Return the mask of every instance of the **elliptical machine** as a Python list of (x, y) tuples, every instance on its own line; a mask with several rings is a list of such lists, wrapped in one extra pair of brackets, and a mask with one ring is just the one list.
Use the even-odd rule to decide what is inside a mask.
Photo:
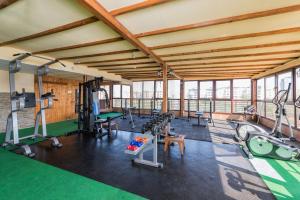
[(290, 126), (290, 136), (289, 138), (283, 138), (281, 131), (282, 118), (285, 117), (289, 125), (290, 125), (288, 120), (286, 116), (285, 105), (287, 101), (291, 87), (290, 83), (287, 90), (280, 90), (274, 98), (272, 102), (277, 106), (276, 113), (276, 122), (271, 134), (266, 133), (268, 132), (251, 131), (247, 131), (243, 137), (244, 138), (240, 137), (241, 140), (245, 142), (244, 148), (243, 149), (248, 155), (250, 158), (253, 155), (264, 157), (274, 158), (276, 159), (285, 160), (300, 159), (300, 150), (289, 143), (297, 140), (294, 137), (292, 130)]

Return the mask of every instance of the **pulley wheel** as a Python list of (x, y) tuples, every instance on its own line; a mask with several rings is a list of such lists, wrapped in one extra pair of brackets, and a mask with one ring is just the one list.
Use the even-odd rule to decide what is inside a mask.
[(268, 141), (266, 137), (262, 136), (253, 136), (248, 142), (248, 144), (250, 151), (256, 155), (261, 156), (266, 156), (272, 152), (273, 148), (273, 144)]

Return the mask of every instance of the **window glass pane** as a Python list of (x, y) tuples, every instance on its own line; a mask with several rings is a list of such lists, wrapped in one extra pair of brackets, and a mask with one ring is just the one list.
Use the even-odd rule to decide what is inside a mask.
[(249, 79), (236, 79), (234, 80), (233, 81), (233, 98), (237, 100), (251, 100), (251, 80)]
[(162, 99), (156, 99), (155, 102), (155, 109), (159, 109), (159, 111), (162, 107)]
[(156, 81), (156, 93), (155, 97), (158, 98), (163, 98), (163, 81)]
[(142, 98), (142, 94), (143, 82), (133, 82), (133, 98)]
[[(278, 77), (278, 91), (282, 90), (286, 90), (287, 89), (289, 84), (291, 83), (292, 85), (292, 73), (290, 72), (286, 72), (288, 73), (279, 74)], [(291, 89), (289, 95), (289, 99), (291, 102), (293, 95), (293, 87), (291, 84)]]
[(250, 100), (248, 101), (234, 101), (233, 104), (233, 112), (236, 113), (244, 113), (244, 108), (247, 106), (251, 105), (251, 101)]
[(266, 103), (266, 117), (272, 119), (276, 120), (275, 119), (275, 115), (276, 107), (273, 103)]
[(197, 99), (198, 95), (198, 81), (187, 81), (185, 82), (184, 83), (184, 90), (185, 94), (184, 98), (187, 99)]
[(122, 85), (122, 98), (130, 98), (130, 86), (128, 85)]
[(268, 100), (272, 100), (274, 98), (275, 94), (275, 77), (274, 76), (266, 78), (265, 89), (266, 87), (266, 99)]
[[(291, 126), (295, 126), (294, 113), (295, 112), (294, 109), (294, 105), (285, 105), (286, 113), (288, 119), (291, 125)], [(283, 117), (283, 123), (287, 124), (287, 119), (286, 121), (285, 117)]]
[(168, 106), (169, 110), (180, 110), (180, 100), (176, 99), (170, 99), (172, 100), (168, 100), (168, 104), (170, 104)]
[(173, 99), (180, 99), (180, 80), (168, 80), (168, 98)]
[(230, 113), (231, 111), (231, 101), (215, 101), (215, 112)]
[(198, 106), (197, 101), (199, 100), (185, 100), (184, 103), (185, 103), (184, 108), (185, 106), (185, 111), (189, 111), (187, 110), (194, 111), (198, 111)]
[(262, 102), (258, 101), (257, 104), (257, 113), (261, 116), (265, 116), (265, 102)]
[(216, 98), (221, 99), (229, 99), (230, 97), (230, 82), (229, 80), (227, 81), (216, 81)]
[[(101, 88), (105, 89), (108, 95), (108, 99), (110, 94), (109, 86), (110, 85), (102, 85)], [(104, 100), (106, 99), (105, 94), (104, 92), (99, 92), (99, 97), (98, 95), (99, 99)]]
[(264, 79), (259, 79), (257, 82), (257, 99), (260, 100), (264, 100), (264, 89), (265, 91), (264, 83)]
[[(210, 100), (199, 100), (199, 109), (197, 110), (205, 112), (210, 112)], [(213, 111), (213, 105), (214, 107), (213, 103), (213, 101), (211, 106), (212, 106), (211, 110), (212, 108), (212, 113)]]
[(121, 91), (120, 89), (122, 87), (119, 85), (113, 85), (113, 98), (121, 98), (120, 90)]
[(213, 82), (211, 81), (201, 81), (200, 84), (200, 98), (212, 98), (213, 94)]
[(113, 99), (113, 107), (121, 107), (121, 99)]
[(150, 98), (150, 99), (154, 97), (154, 81), (144, 81), (143, 86), (144, 93), (143, 94), (143, 98)]

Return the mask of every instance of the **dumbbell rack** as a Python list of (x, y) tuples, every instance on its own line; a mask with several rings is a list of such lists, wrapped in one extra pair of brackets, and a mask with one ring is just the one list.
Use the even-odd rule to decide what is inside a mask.
[[(125, 150), (125, 153), (128, 154), (135, 156), (137, 156), (137, 158), (133, 159), (132, 162), (134, 163), (141, 164), (149, 166), (163, 168), (163, 164), (158, 162), (157, 159), (157, 139), (158, 141), (157, 135), (153, 136), (150, 132), (148, 133), (146, 133), (142, 136), (147, 138), (147, 142), (145, 143), (135, 151)], [(152, 160), (148, 160), (144, 159), (144, 153), (151, 150), (152, 150), (153, 157)]]

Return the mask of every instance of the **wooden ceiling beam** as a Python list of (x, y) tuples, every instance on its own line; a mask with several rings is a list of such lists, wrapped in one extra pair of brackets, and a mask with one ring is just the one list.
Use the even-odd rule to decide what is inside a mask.
[(156, 72), (161, 70), (159, 69), (161, 68), (152, 68), (146, 69), (147, 68), (140, 70), (102, 70), (105, 71), (113, 73), (131, 73), (133, 74), (145, 72), (156, 71)]
[(131, 63), (115, 64), (100, 65), (90, 66), (90, 65), (87, 67), (94, 68), (99, 68), (101, 69), (107, 67), (115, 67), (117, 68), (119, 66), (128, 66), (135, 65), (150, 64), (157, 65), (157, 63), (153, 61), (148, 61), (150, 62), (143, 62)]
[(0, 43), (0, 47), (3, 46), (13, 44), (15, 43), (33, 39), (45, 36), (52, 34), (57, 33), (68, 30), (72, 29), (89, 24), (97, 21), (99, 20), (95, 17), (91, 17), (84, 19), (73, 22), (68, 24), (62, 25), (61, 26), (46, 30), (47, 31), (44, 31), (30, 35), (7, 41)]
[(84, 58), (95, 57), (100, 56), (113, 55), (126, 53), (130, 53), (139, 52), (139, 50), (137, 49), (131, 49), (127, 50), (123, 50), (117, 51), (106, 52), (94, 54), (80, 55), (76, 56), (62, 57), (57, 59), (79, 59)]
[(238, 65), (220, 65), (222, 66), (214, 65), (199, 65), (183, 66), (176, 66), (171, 69), (175, 69), (173, 70), (178, 69), (182, 69), (186, 70), (195, 69), (212, 68), (210, 69), (215, 68), (223, 68), (236, 67), (240, 67), (242, 68), (247, 67), (245, 68), (250, 67), (263, 67), (261, 68), (275, 67), (279, 65), (277, 64), (265, 64), (261, 65), (257, 64), (253, 64), (249, 65), (250, 64), (243, 65), (245, 64), (240, 64)]
[(102, 21), (109, 26), (118, 33), (125, 39), (137, 48), (148, 56), (152, 58), (155, 62), (162, 67), (166, 65), (166, 63), (149, 48), (145, 45), (139, 40), (124, 26), (112, 15), (96, 0), (78, 0), (79, 2), (85, 6), (93, 13), (94, 13), (97, 18)]
[(272, 68), (274, 68), (276, 65), (272, 66), (268, 66), (262, 67), (264, 66), (250, 67), (239, 67), (241, 66), (233, 67), (214, 67), (200, 68), (184, 69), (177, 68), (173, 68), (176, 72), (180, 72), (181, 71), (186, 72), (186, 71), (190, 72), (205, 71), (214, 72), (212, 71), (227, 70), (246, 70), (250, 69), (248, 70), (255, 69), (262, 69), (266, 70)]
[(149, 69), (153, 68), (154, 69), (159, 69), (160, 66), (120, 66), (116, 67), (115, 66), (111, 67), (104, 67), (100, 69), (103, 70), (135, 70), (139, 69), (137, 70)]
[(281, 65), (274, 68), (261, 73), (256, 75), (251, 78), (256, 79), (263, 77), (273, 74), (286, 70), (299, 66), (300, 66), (300, 56), (299, 58), (289, 61)]
[(270, 47), (287, 46), (291, 45), (295, 45), (300, 44), (300, 40), (295, 40), (297, 41), (280, 42), (274, 43), (269, 43), (254, 45), (242, 46), (225, 48), (221, 48), (204, 50), (198, 51), (186, 52), (167, 54), (163, 54), (157, 56), (163, 57), (167, 57), (180, 56), (189, 55), (202, 54), (209, 53), (222, 52), (240, 50), (253, 49)]
[(216, 42), (232, 40), (239, 39), (249, 38), (256, 37), (273, 35), (280, 34), (290, 33), (294, 32), (298, 32), (300, 31), (300, 27), (294, 27), (292, 28), (280, 29), (276, 30), (260, 32), (243, 34), (230, 36), (221, 37), (211, 38), (199, 40), (185, 42), (181, 42), (168, 44), (153, 46), (149, 48), (152, 50), (154, 50), (168, 48), (184, 46), (200, 44)]
[(186, 66), (201, 65), (205, 65), (222, 64), (239, 63), (252, 62), (256, 62), (273, 61), (278, 61), (282, 60), (285, 61), (295, 59), (298, 57), (286, 57), (284, 58), (278, 58), (262, 59), (246, 60), (229, 61), (212, 62), (195, 63), (179, 64), (173, 64), (169, 65), (172, 67), (177, 66)]
[(264, 69), (252, 69), (254, 70), (249, 69), (241, 70), (242, 69), (238, 70), (226, 70), (222, 69), (224, 70), (212, 71), (196, 71), (198, 72), (192, 71), (193, 72), (185, 71), (181, 71), (179, 72), (175, 70), (177, 72), (180, 74), (208, 74), (206, 73), (211, 74), (223, 73), (226, 74), (234, 73), (251, 72), (261, 72), (266, 70)]
[(164, 62), (157, 56), (147, 47), (142, 43), (125, 27), (110, 14), (102, 5), (95, 0), (78, 0), (93, 13), (94, 13), (97, 18), (102, 21), (118, 33), (124, 38), (128, 41), (134, 46), (147, 55), (153, 57), (154, 60), (159, 64), (164, 64)]
[(136, 72), (150, 70), (160, 70), (160, 67), (158, 66), (156, 67), (152, 66), (148, 67), (150, 66), (146, 66), (142, 67), (126, 67), (122, 68), (118, 67), (113, 67), (101, 68), (101, 70), (110, 71), (129, 71)]
[(2, 9), (9, 6), (17, 1), (18, 0), (0, 0), (0, 9)]
[(137, 57), (127, 58), (116, 59), (104, 60), (98, 61), (94, 61), (78, 62), (74, 64), (97, 64), (111, 62), (127, 61), (136, 60), (146, 59), (149, 57), (145, 56), (141, 56)]
[(250, 13), (234, 16), (217, 19), (202, 22), (186, 25), (168, 28), (165, 28), (157, 30), (141, 33), (135, 35), (136, 37), (140, 37), (151, 36), (155, 35), (168, 33), (180, 31), (193, 29), (200, 28), (217, 25), (245, 20), (247, 20), (262, 17), (266, 17), (268, 16), (281, 14), (290, 12), (299, 11), (300, 9), (300, 4), (279, 8), (269, 10)]
[(267, 52), (260, 53), (242, 54), (231, 55), (219, 56), (212, 56), (204, 57), (190, 58), (186, 58), (165, 60), (165, 62), (174, 62), (185, 61), (202, 60), (220, 59), (233, 58), (248, 57), (259, 56), (276, 55), (285, 54), (300, 53), (300, 50), (289, 50), (285, 51), (281, 51)]
[(150, 7), (167, 2), (171, 1), (169, 0), (148, 0), (135, 4), (119, 8), (112, 11), (109, 13), (113, 16), (116, 16), (121, 15), (126, 13), (131, 12), (138, 10), (143, 9)]
[[(198, 80), (203, 80), (201, 81), (208, 80), (206, 81), (211, 80), (228, 80), (238, 78), (251, 78), (251, 76), (245, 76), (239, 75), (241, 76), (234, 75), (229, 77), (225, 77), (219, 76), (221, 77), (215, 76), (182, 76), (185, 78), (183, 79), (187, 81)], [(134, 81), (136, 81), (135, 79)]]
[(121, 41), (124, 39), (121, 37), (115, 37), (117, 38), (113, 38), (102, 40), (101, 40), (90, 42), (74, 45), (67, 46), (63, 47), (48, 49), (43, 50), (39, 51), (33, 52), (33, 54), (38, 54), (54, 52), (68, 50), (75, 49), (79, 48), (92, 46), (104, 44), (111, 43), (119, 41)]

